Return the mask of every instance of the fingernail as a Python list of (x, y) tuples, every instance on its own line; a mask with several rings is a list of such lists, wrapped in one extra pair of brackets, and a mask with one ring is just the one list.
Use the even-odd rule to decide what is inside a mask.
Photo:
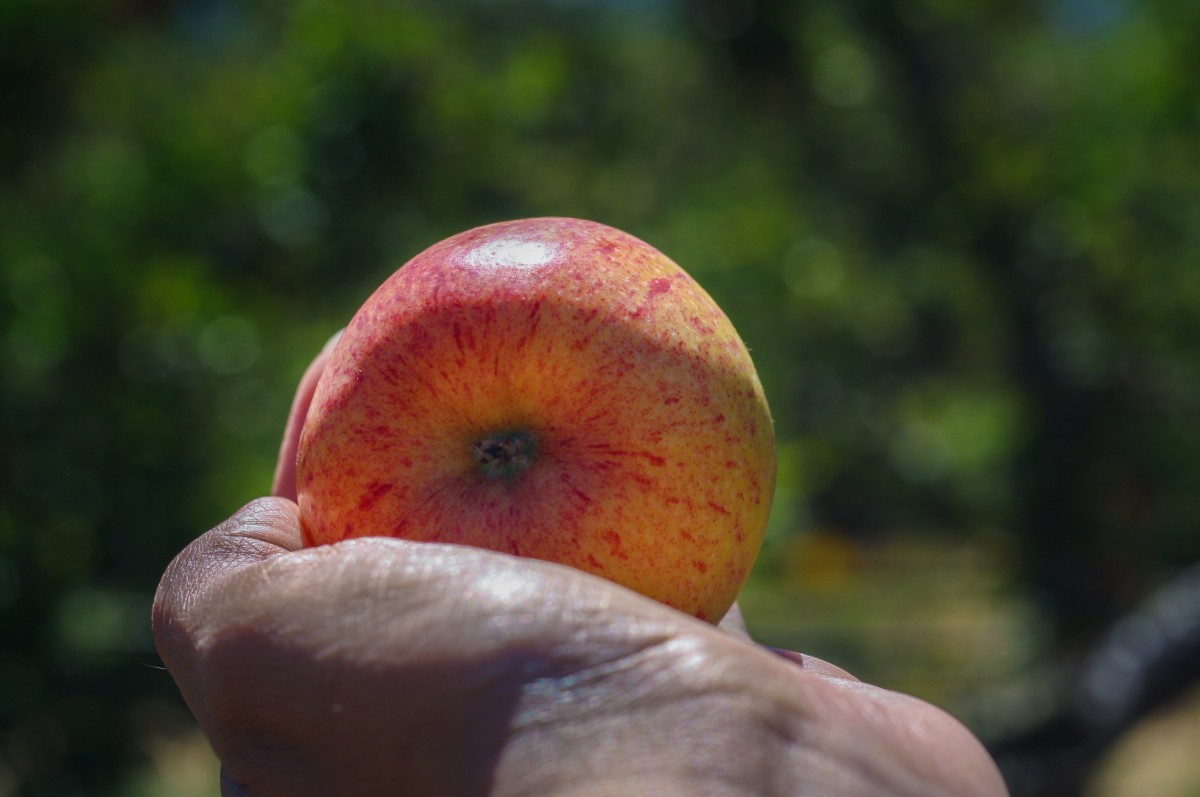
[(345, 331), (345, 327), (335, 332), (322, 348), (322, 353), (330, 350), (334, 347)]

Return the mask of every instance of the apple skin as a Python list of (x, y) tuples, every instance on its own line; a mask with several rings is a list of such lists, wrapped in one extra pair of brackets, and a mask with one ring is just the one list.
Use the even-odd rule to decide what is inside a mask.
[[(768, 518), (776, 475), (774, 430), (767, 403), (748, 351), (724, 313), (692, 278), (662, 253), (627, 233), (594, 222), (561, 218), (538, 218), (489, 225), (458, 234), (423, 251), (391, 276), (358, 311), (335, 346), (303, 427), (297, 458), (298, 499), (306, 545), (371, 535), (461, 544), (566, 564), (603, 577), (704, 620), (718, 623), (733, 603), (757, 556)], [(509, 457), (499, 472), (482, 452), (498, 442)]]

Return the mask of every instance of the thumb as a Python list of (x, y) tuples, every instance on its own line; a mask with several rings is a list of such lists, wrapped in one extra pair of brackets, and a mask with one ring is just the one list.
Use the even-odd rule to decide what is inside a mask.
[(325, 345), (305, 371), (298, 386), (287, 421), (276, 467), (272, 489), (272, 495), (295, 501), (297, 497), (296, 481), (296, 457), (301, 433), (320, 378), (325, 369), (335, 345), (343, 333), (339, 330)]

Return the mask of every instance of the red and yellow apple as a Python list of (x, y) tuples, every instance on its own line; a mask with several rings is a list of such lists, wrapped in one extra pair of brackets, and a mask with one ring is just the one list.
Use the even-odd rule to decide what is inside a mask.
[(723, 311), (687, 273), (656, 249), (628, 234), (597, 223), (565, 218), (540, 218), (489, 225), (456, 235), (422, 252), (392, 275), (358, 311), (335, 346), (304, 424), (297, 460), (298, 497), (306, 545), (368, 535), (462, 544), (571, 565), (615, 582), (702, 619), (717, 623), (731, 606), (756, 557), (766, 525), (775, 481), (775, 442), (767, 401), (747, 350)]

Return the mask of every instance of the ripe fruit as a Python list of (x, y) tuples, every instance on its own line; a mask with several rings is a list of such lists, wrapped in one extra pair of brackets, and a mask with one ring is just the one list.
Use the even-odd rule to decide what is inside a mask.
[(306, 545), (368, 535), (465, 544), (566, 564), (597, 574), (705, 620), (717, 623), (732, 604), (758, 553), (776, 481), (774, 435), (767, 404), (748, 352), (723, 312), (688, 274), (658, 251), (630, 235), (594, 222), (555, 217), (493, 224), (456, 235), (419, 254), (387, 280), (355, 315), (334, 349), (303, 428), (297, 463), (298, 495)]

